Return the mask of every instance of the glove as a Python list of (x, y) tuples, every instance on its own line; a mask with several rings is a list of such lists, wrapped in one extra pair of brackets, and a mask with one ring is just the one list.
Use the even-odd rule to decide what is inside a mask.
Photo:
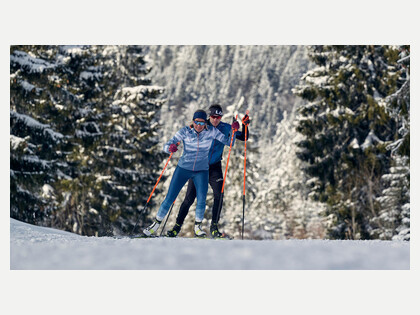
[(250, 121), (249, 117), (250, 116), (246, 115), (242, 118), (242, 124), (245, 125), (249, 125)]
[(171, 144), (169, 147), (169, 152), (173, 153), (177, 151), (178, 149), (177, 145), (175, 144)]
[(235, 120), (232, 124), (232, 129), (237, 130), (239, 129), (239, 123), (236, 121)]

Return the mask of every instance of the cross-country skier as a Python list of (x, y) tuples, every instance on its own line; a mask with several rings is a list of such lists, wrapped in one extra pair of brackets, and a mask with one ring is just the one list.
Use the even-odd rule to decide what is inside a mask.
[[(224, 148), (224, 144), (215, 139), (212, 144), (209, 153), (209, 183), (213, 191), (214, 201), (212, 211), (212, 221), (210, 227), (211, 238), (226, 238), (225, 234), (220, 232), (218, 228), (218, 223), (222, 207), (219, 207), (223, 182), (223, 175), (221, 162)], [(176, 219), (176, 223), (172, 229), (167, 232), (168, 237), (176, 237), (179, 233), (190, 208), (196, 197), (196, 188), (193, 180), (189, 180), (185, 199), (180, 207), (178, 215)], [(234, 126), (221, 121), (223, 114), (222, 107), (218, 104), (210, 105), (209, 112), (209, 119), (207, 122), (209, 126), (212, 126), (220, 131), (227, 136), (230, 134), (232, 128), (239, 128), (238, 121)], [(245, 124), (248, 125), (250, 121), (247, 114), (242, 120), (242, 132), (240, 131), (236, 132), (236, 139), (243, 141), (245, 140)], [(249, 130), (247, 130), (246, 138), (248, 139)]]
[[(177, 197), (180, 191), (187, 181), (191, 179), (196, 188), (197, 194), (197, 200), (195, 224), (194, 232), (196, 237), (205, 237), (206, 233), (202, 230), (201, 223), (204, 217), (209, 178), (209, 153), (214, 139), (225, 145), (230, 146), (230, 134), (224, 134), (217, 129), (206, 125), (207, 115), (204, 110), (197, 110), (193, 116), (193, 121), (191, 125), (184, 127), (177, 132), (173, 138), (164, 145), (164, 150), (166, 153), (175, 152), (178, 150), (176, 143), (182, 141), (184, 150), (172, 177), (168, 192), (158, 211), (155, 221), (148, 227), (142, 231), (147, 236), (152, 236), (158, 229), (163, 219), (168, 212), (170, 207)], [(230, 133), (234, 128), (239, 129), (239, 125), (236, 121), (232, 126)]]

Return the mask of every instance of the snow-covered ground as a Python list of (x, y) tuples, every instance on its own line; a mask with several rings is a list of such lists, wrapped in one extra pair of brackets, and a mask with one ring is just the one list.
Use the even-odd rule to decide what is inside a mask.
[(84, 237), (72, 233), (31, 225), (10, 218), (10, 269), (15, 270), (27, 269), (34, 270), (145, 270), (294, 270), (387, 270), (391, 269), (404, 270), (410, 269), (410, 242), (372, 241), (291, 240), (275, 241), (235, 240), (229, 241), (180, 238), (176, 239), (165, 238), (155, 239), (116, 239), (109, 237)]

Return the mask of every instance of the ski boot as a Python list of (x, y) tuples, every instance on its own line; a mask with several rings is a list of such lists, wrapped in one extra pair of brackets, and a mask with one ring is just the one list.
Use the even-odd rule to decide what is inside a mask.
[(162, 222), (156, 219), (155, 220), (151, 225), (144, 229), (143, 230), (144, 235), (148, 237), (153, 237), (155, 233), (159, 228), (161, 223)]
[(180, 231), (182, 226), (177, 223), (176, 223), (172, 229), (168, 231), (167, 232), (167, 236), (170, 237), (177, 237)]
[(202, 229), (201, 224), (201, 222), (197, 222), (197, 221), (195, 222), (194, 233), (195, 237), (202, 238), (206, 238), (206, 232)]
[(221, 233), (218, 229), (218, 224), (212, 222), (210, 228), (211, 237), (214, 239), (232, 239), (229, 236), (224, 233)]

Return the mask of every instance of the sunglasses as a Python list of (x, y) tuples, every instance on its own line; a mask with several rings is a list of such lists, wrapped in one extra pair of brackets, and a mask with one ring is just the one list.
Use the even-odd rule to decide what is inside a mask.
[(222, 117), (223, 116), (214, 115), (209, 117), (212, 117), (210, 118), (217, 119), (221, 119)]
[(198, 125), (203, 126), (205, 125), (205, 122), (199, 121), (194, 120), (194, 123)]

